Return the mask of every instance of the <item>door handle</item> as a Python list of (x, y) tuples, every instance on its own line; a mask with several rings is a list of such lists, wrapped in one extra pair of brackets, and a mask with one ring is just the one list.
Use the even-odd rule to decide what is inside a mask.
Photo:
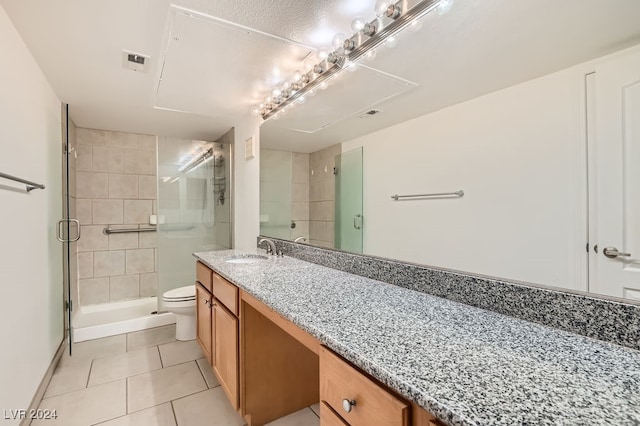
[[(57, 236), (58, 241), (65, 243), (69, 243), (79, 241), (81, 232), (80, 223), (78, 219), (63, 219), (58, 221)], [(77, 225), (77, 234), (74, 239), (66, 238), (66, 239), (62, 237), (63, 231), (62, 225), (65, 223), (70, 223), (72, 222)]]
[(361, 225), (358, 224), (358, 219), (361, 219), (362, 217), (362, 215), (360, 214), (356, 214), (353, 219), (353, 225), (355, 229), (361, 229)]
[(630, 253), (619, 252), (617, 248), (613, 247), (605, 247), (602, 252), (605, 256), (609, 258), (626, 257), (631, 257)]

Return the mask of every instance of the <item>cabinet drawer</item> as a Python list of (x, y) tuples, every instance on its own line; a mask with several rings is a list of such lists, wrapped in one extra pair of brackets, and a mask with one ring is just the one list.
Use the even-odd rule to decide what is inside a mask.
[(212, 271), (207, 266), (202, 263), (198, 261), (196, 264), (196, 277), (197, 281), (201, 283), (208, 291), (212, 292)]
[(215, 298), (224, 305), (231, 312), (236, 316), (238, 316), (238, 288), (214, 272), (212, 275), (212, 292)]
[(324, 402), (320, 402), (320, 426), (348, 426), (348, 424), (343, 421), (339, 416), (335, 414), (331, 408)]
[[(409, 426), (410, 406), (406, 403), (389, 392), (326, 348), (320, 347), (320, 399), (325, 402), (351, 426), (371, 426), (375, 425), (394, 426)], [(348, 412), (343, 406), (344, 400), (355, 402)]]

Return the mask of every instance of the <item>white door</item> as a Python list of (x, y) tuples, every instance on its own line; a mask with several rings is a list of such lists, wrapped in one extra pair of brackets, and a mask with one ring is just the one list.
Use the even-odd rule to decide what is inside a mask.
[[(596, 127), (590, 132), (596, 143), (590, 145), (590, 155), (595, 155), (590, 174), (590, 211), (591, 233), (589, 290), (595, 293), (640, 300), (640, 49), (632, 49), (629, 53), (597, 66), (593, 77), (591, 110), (594, 116), (589, 122)], [(594, 249), (597, 243), (597, 254)]]

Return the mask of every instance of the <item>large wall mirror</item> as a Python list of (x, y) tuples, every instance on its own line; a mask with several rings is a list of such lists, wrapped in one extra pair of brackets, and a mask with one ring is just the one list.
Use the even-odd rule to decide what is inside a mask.
[(332, 79), (328, 88), (261, 126), (261, 234), (269, 236), (511, 280), (640, 300), (640, 25), (640, 2), (636, 0), (519, 0), (457, 0), (447, 14), (427, 14), (418, 32), (406, 31), (399, 36), (395, 48), (379, 47), (375, 56)]

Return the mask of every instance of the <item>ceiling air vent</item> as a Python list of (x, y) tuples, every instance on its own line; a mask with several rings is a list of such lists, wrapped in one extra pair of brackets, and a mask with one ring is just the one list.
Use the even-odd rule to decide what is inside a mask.
[(149, 60), (149, 56), (125, 50), (122, 50), (122, 56), (123, 68), (141, 72), (146, 72)]

